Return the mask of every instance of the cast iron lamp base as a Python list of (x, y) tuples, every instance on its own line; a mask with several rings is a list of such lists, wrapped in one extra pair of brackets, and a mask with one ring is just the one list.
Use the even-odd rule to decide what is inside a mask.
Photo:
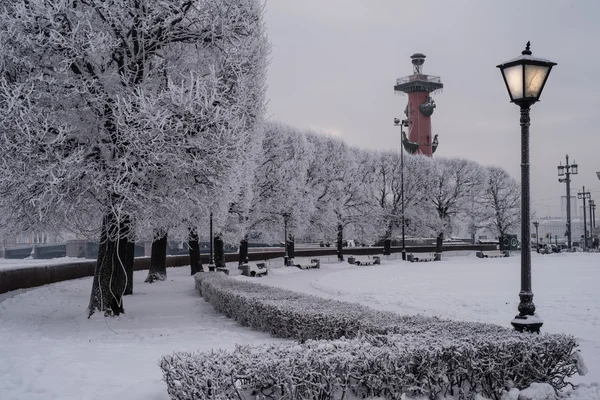
[(511, 321), (511, 325), (519, 332), (525, 332), (540, 333), (540, 330), (543, 324), (543, 320), (536, 314), (532, 315), (518, 315)]

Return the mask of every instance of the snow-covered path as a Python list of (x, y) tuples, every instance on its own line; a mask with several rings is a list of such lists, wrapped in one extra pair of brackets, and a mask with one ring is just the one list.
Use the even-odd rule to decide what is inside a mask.
[(117, 318), (106, 319), (96, 314), (88, 321), (86, 314), (92, 280), (88, 278), (58, 283), (29, 290), (0, 302), (0, 400), (97, 399), (115, 399), (119, 398), (152, 400), (167, 399), (166, 386), (161, 380), (162, 375), (157, 363), (161, 355), (177, 350), (184, 351), (209, 350), (215, 348), (233, 349), (235, 345), (281, 341), (266, 334), (249, 330), (240, 326), (235, 322), (215, 312), (211, 306), (195, 293), (193, 280), (189, 275), (189, 267), (169, 268), (167, 281), (150, 285), (142, 283), (148, 271), (134, 272), (134, 295), (125, 297), (126, 314)]
[[(443, 262), (415, 263), (403, 262), (399, 260), (384, 260), (381, 266), (351, 266), (347, 263), (335, 264), (326, 264), (319, 270), (299, 270), (295, 268), (284, 268), (272, 270), (268, 276), (257, 280), (261, 283), (330, 298), (361, 303), (374, 308), (405, 314), (421, 314), (457, 320), (486, 322), (510, 327), (510, 321), (517, 312), (518, 294), (520, 287), (520, 255), (507, 258), (487, 259), (477, 259), (472, 251), (455, 256), (445, 256)], [(574, 377), (573, 381), (590, 382), (600, 382), (600, 253), (568, 253), (545, 255), (533, 253), (532, 269), (534, 300), (538, 314), (545, 320), (543, 331), (554, 333), (570, 333), (580, 338), (581, 348), (590, 372), (584, 377)], [(243, 276), (236, 279), (251, 279)]]

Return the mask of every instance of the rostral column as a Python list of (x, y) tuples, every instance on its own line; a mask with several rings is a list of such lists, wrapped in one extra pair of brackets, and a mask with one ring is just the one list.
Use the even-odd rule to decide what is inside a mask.
[(408, 121), (408, 137), (404, 132), (402, 142), (405, 150), (412, 154), (422, 154), (431, 157), (436, 150), (438, 145), (438, 134), (432, 136), (431, 123), (431, 117), (436, 105), (431, 95), (442, 90), (443, 84), (439, 76), (426, 75), (422, 72), (425, 59), (425, 55), (421, 53), (416, 53), (411, 56), (413, 67), (413, 74), (397, 79), (394, 87), (394, 91), (408, 94), (408, 103), (405, 109), (405, 114)]

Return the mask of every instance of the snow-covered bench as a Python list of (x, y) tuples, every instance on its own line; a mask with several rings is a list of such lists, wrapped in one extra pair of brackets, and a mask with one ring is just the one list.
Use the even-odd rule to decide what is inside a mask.
[(411, 253), (407, 255), (407, 260), (411, 262), (419, 262), (440, 261), (441, 259), (441, 253), (423, 253), (415, 254)]
[(380, 256), (350, 256), (352, 257), (348, 257), (348, 262), (352, 264), (359, 265), (381, 265)]
[(494, 250), (490, 251), (480, 251), (476, 252), (476, 256), (479, 258), (496, 258), (507, 257), (509, 256), (508, 252), (499, 250)]
[(301, 269), (305, 269), (320, 268), (320, 259), (316, 258), (314, 258), (310, 260), (310, 263), (295, 263), (294, 265), (299, 268)]

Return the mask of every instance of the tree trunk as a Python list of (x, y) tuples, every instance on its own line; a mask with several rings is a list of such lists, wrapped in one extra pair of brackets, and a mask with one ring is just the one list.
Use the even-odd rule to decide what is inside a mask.
[(286, 241), (287, 248), (288, 260), (291, 259), (293, 259), (295, 256), (295, 239), (293, 236), (289, 235)]
[(238, 260), (240, 265), (248, 261), (248, 242), (247, 238), (244, 238), (244, 239), (240, 241), (239, 252), (239, 260)]
[(122, 297), (125, 291), (126, 279), (125, 263), (127, 250), (125, 235), (129, 226), (128, 218), (123, 221), (119, 221), (113, 213), (108, 213), (103, 218), (99, 249), (88, 310), (88, 318), (91, 317), (96, 310), (103, 311), (105, 316), (117, 316), (124, 312)]
[(152, 283), (156, 281), (163, 281), (167, 278), (166, 264), (167, 242), (167, 235), (165, 232), (162, 236), (154, 240), (152, 244), (150, 266), (149, 270), (148, 275), (145, 281), (147, 283)]
[(129, 295), (133, 294), (133, 274), (134, 268), (135, 246), (135, 242), (127, 240), (126, 268), (126, 272), (127, 282), (124, 295)]
[(345, 260), (344, 259), (343, 254), (343, 225), (338, 223), (337, 242), (338, 260), (341, 261)]
[(191, 272), (191, 276), (198, 272), (203, 272), (203, 267), (201, 261), (200, 255), (199, 240), (198, 233), (196, 228), (189, 228), (189, 237), (188, 242), (190, 262)]
[(388, 225), (385, 235), (384, 244), (383, 255), (390, 255), (391, 253), (391, 247), (392, 227), (392, 223), (391, 221)]
[(443, 232), (438, 234), (436, 242), (436, 252), (438, 253), (442, 253), (442, 249), (444, 237), (444, 233)]
[(215, 263), (215, 267), (218, 268), (224, 268), (225, 266), (224, 243), (223, 239), (221, 235), (217, 235), (214, 239)]

